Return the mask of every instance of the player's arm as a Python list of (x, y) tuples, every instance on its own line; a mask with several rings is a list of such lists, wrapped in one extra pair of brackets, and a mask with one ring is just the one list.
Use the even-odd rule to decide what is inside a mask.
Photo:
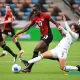
[(61, 24), (57, 23), (57, 21), (56, 21), (51, 18), (50, 17), (50, 21), (54, 24), (55, 24), (57, 28), (59, 28), (57, 27)]
[(66, 35), (68, 32), (60, 25), (59, 24), (58, 29), (61, 30), (61, 34)]
[(80, 25), (80, 18), (76, 24)]
[(25, 32), (29, 30), (33, 24), (31, 23), (29, 24), (22, 30), (13, 36), (16, 37), (20, 34)]
[(58, 29), (62, 35), (62, 36), (66, 36), (64, 35), (67, 34), (67, 31), (62, 27), (61, 26), (58, 22), (57, 24), (57, 21), (56, 21), (51, 18), (50, 17), (50, 21), (54, 24), (55, 24)]
[(67, 22), (65, 21), (64, 20), (65, 26), (67, 30), (71, 35), (72, 37), (77, 38), (78, 37), (76, 33), (72, 31), (71, 30)]
[(63, 16), (64, 23), (67, 31), (70, 33), (72, 37), (77, 38), (78, 37), (77, 34), (72, 31), (71, 30), (66, 20), (65, 16)]
[(66, 20), (66, 18), (63, 14), (62, 18), (63, 16), (63, 20), (65, 25), (66, 30), (70, 33), (72, 32), (71, 29), (68, 24)]
[(1, 21), (0, 24), (11, 23), (12, 22), (12, 18), (10, 17), (9, 16), (8, 20), (4, 21)]

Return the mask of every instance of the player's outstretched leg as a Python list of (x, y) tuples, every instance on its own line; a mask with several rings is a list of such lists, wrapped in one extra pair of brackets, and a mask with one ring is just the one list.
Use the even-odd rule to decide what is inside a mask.
[(13, 57), (14, 61), (15, 62), (17, 58), (17, 54), (16, 54), (7, 46), (5, 45), (7, 44), (4, 44), (0, 47), (4, 48), (2, 49), (5, 50), (9, 52)]

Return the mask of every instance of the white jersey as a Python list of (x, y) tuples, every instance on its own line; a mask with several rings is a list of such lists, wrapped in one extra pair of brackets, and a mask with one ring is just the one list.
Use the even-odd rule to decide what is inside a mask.
[(65, 36), (60, 42), (57, 46), (58, 47), (62, 49), (64, 49), (68, 51), (68, 49), (69, 49), (71, 44), (79, 38), (79, 34), (71, 31), (71, 30), (66, 21), (65, 22), (66, 31), (63, 27), (63, 30), (62, 31), (64, 32)]
[(64, 28), (62, 30), (65, 35), (65, 36), (54, 49), (50, 50), (54, 58), (62, 58), (66, 59), (67, 58), (67, 54), (71, 44), (78, 39), (79, 35), (78, 33), (72, 32), (66, 21), (65, 22), (66, 31)]

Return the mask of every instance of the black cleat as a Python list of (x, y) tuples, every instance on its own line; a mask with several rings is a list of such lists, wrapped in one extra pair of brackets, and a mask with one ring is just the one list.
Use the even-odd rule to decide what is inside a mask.
[(15, 54), (14, 58), (13, 56), (14, 62), (15, 63), (17, 58), (17, 54)]
[(28, 61), (24, 60), (21, 59), (21, 62), (26, 66), (30, 65), (29, 64)]
[(79, 69), (77, 70), (80, 71), (80, 65), (75, 66)]
[(28, 68), (24, 68), (26, 69), (22, 70), (22, 72), (27, 73), (27, 72), (31, 72), (32, 71)]

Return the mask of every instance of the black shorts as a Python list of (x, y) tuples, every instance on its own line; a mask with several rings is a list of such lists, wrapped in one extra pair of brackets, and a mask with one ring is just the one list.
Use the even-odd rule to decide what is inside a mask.
[(2, 42), (3, 41), (2, 32), (0, 32), (0, 42)]
[(43, 40), (47, 45), (48, 47), (49, 45), (52, 41), (53, 39), (53, 35), (51, 34), (47, 34), (49, 35), (46, 35), (42, 37), (41, 36), (41, 40)]
[(12, 30), (5, 30), (4, 29), (3, 34), (9, 35), (8, 36), (12, 37), (16, 34), (15, 33), (14, 29), (10, 29)]

